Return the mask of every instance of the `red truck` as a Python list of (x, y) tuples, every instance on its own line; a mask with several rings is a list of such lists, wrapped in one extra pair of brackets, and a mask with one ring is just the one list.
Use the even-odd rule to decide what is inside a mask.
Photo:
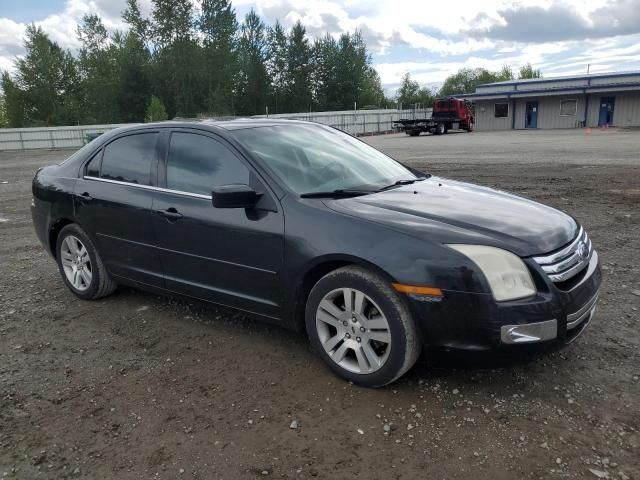
[(405, 131), (406, 135), (417, 136), (422, 132), (428, 132), (438, 135), (445, 134), (451, 129), (462, 129), (469, 132), (473, 131), (474, 121), (474, 116), (471, 108), (471, 104), (465, 100), (452, 97), (448, 98), (435, 100), (431, 118), (403, 119), (394, 122), (395, 127)]

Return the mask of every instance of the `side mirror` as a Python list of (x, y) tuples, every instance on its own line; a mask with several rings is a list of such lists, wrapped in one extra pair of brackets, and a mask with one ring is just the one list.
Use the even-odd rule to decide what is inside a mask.
[(231, 184), (215, 187), (212, 192), (212, 203), (215, 208), (249, 208), (254, 207), (262, 195), (249, 186), (244, 184)]

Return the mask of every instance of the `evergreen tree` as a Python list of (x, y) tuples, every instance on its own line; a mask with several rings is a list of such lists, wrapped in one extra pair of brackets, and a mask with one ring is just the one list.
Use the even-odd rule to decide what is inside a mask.
[(144, 119), (146, 107), (149, 103), (151, 95), (150, 64), (151, 57), (141, 38), (133, 32), (129, 32), (123, 35), (119, 34), (114, 37), (114, 41), (117, 46), (117, 54), (116, 61), (118, 76), (118, 91), (117, 104), (119, 113), (117, 122), (140, 122)]
[(361, 103), (361, 93), (362, 87), (370, 62), (370, 57), (366, 50), (366, 47), (360, 33), (357, 30), (354, 34), (346, 33), (341, 35), (337, 45), (339, 49), (336, 61), (336, 77), (335, 81), (337, 109), (351, 109)]
[(156, 87), (167, 108), (170, 117), (177, 116), (193, 117), (201, 110), (204, 103), (203, 96), (201, 68), (203, 64), (201, 50), (196, 41), (193, 29), (194, 23), (192, 5), (191, 0), (153, 0), (153, 6), (151, 30), (156, 44), (153, 78), (157, 79)]
[(267, 35), (269, 52), (266, 64), (268, 75), (271, 81), (270, 89), (271, 93), (270, 110), (274, 113), (279, 113), (288, 111), (290, 104), (287, 94), (289, 85), (289, 79), (287, 34), (278, 20), (273, 27), (268, 29)]
[(264, 113), (267, 102), (269, 83), (266, 67), (267, 41), (265, 25), (253, 9), (246, 15), (241, 28), (241, 36), (239, 44), (239, 71), (237, 84), (236, 97), (237, 112), (242, 115), (251, 115)]
[[(298, 21), (288, 33), (279, 22), (268, 29), (254, 10), (249, 11), (240, 27), (229, 0), (202, 0), (200, 13), (195, 19), (192, 0), (152, 0), (151, 18), (142, 17), (139, 0), (127, 0), (122, 17), (128, 27), (127, 31), (110, 33), (97, 15), (85, 15), (77, 29), (80, 47), (77, 59), (50, 40), (42, 30), (32, 25), (26, 31), (26, 56), (15, 60), (15, 74), (3, 73), (2, 78), (2, 109), (0, 121), (11, 126), (136, 122), (144, 120), (153, 94), (163, 104), (168, 117), (181, 116), (193, 117), (205, 113), (217, 115), (236, 114), (244, 115), (263, 114), (267, 105), (271, 112), (286, 112), (345, 109), (378, 107), (387, 104), (379, 77), (372, 64), (360, 32), (342, 34), (337, 40), (328, 35), (310, 44), (304, 25)], [(418, 98), (427, 98), (431, 92), (420, 88)]]
[(287, 109), (291, 112), (309, 111), (312, 101), (311, 81), (310, 76), (312, 66), (311, 63), (311, 49), (306, 34), (305, 28), (299, 20), (292, 29), (289, 35), (287, 43), (287, 63), (286, 67), (288, 83), (288, 102)]
[(340, 108), (337, 93), (337, 66), (339, 59), (339, 48), (335, 39), (327, 33), (324, 37), (315, 41), (312, 53), (313, 70), (311, 74), (314, 88), (313, 92), (316, 105), (320, 110), (335, 110)]
[(213, 114), (230, 114), (234, 113), (233, 98), (234, 80), (237, 73), (237, 58), (236, 53), (238, 24), (235, 12), (228, 0), (202, 0), (202, 13), (197, 25), (204, 38), (203, 42), (204, 46), (205, 70), (204, 74), (206, 85), (205, 105), (208, 113)]

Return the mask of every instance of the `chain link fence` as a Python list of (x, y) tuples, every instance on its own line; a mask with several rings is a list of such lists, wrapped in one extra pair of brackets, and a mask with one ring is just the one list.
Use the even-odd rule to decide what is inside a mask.
[[(269, 115), (268, 118), (293, 119), (320, 123), (334, 127), (356, 136), (381, 134), (394, 132), (393, 122), (403, 118), (430, 118), (432, 109), (421, 109), (419, 110), (369, 110), (351, 111), (317, 112)], [(105, 132), (129, 124), (110, 124), (108, 125), (96, 125), (53, 127), (15, 128), (0, 129), (0, 150), (60, 149), (65, 148), (77, 148), (83, 145), (96, 136)], [(267, 118), (266, 114), (250, 118)]]

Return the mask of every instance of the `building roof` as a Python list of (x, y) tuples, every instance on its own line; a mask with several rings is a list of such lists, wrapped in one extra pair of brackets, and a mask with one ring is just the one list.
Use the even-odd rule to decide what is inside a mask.
[(588, 92), (621, 91), (640, 91), (640, 71), (622, 72), (601, 73), (586, 75), (576, 75), (534, 79), (511, 80), (478, 85), (475, 92), (459, 95), (460, 98), (466, 98), (474, 100), (502, 98), (514, 98), (530, 96), (584, 94)]
[(532, 79), (522, 79), (501, 81), (501, 82), (488, 83), (477, 85), (477, 87), (496, 86), (503, 85), (530, 84), (543, 83), (572, 80), (585, 80), (593, 78), (613, 78), (629, 76), (636, 76), (640, 75), (640, 71), (623, 71), (619, 72), (610, 72), (589, 74), (573, 75), (566, 75)]

